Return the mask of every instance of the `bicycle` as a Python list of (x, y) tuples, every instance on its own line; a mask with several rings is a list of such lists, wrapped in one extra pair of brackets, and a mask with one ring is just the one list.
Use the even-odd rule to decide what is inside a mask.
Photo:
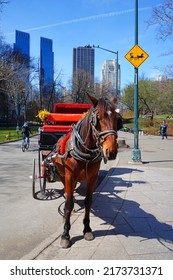
[(22, 151), (24, 152), (29, 149), (29, 137), (24, 136), (26, 137), (22, 140)]

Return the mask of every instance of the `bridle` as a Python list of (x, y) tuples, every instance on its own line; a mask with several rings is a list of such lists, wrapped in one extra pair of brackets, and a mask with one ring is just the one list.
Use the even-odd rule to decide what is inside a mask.
[(98, 114), (94, 112), (93, 110), (91, 114), (91, 118), (90, 122), (92, 127), (93, 133), (93, 134), (97, 140), (96, 143), (96, 145), (102, 145), (102, 144), (109, 135), (115, 135), (117, 138), (117, 131), (113, 130), (105, 130), (101, 132), (100, 132), (96, 129), (98, 117)]
[(92, 149), (89, 148), (85, 145), (86, 139), (84, 141), (81, 137), (80, 133), (82, 125), (83, 125), (84, 119), (81, 119), (77, 124), (73, 126), (73, 131), (70, 141), (69, 139), (70, 153), (74, 158), (78, 160), (89, 161), (95, 162), (100, 160), (103, 158), (105, 163), (107, 162), (106, 158), (104, 156), (102, 145), (105, 140), (109, 135), (113, 135), (117, 136), (117, 131), (113, 130), (107, 130), (100, 132), (96, 129), (97, 124), (98, 120), (98, 115), (93, 108), (89, 119), (89, 124), (91, 125), (92, 133), (96, 140), (96, 148)]

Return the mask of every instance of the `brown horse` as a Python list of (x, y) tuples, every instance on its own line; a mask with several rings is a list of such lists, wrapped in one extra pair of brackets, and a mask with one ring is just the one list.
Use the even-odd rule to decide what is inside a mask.
[[(77, 182), (86, 182), (86, 197), (84, 201), (85, 207), (85, 211), (83, 223), (84, 223), (84, 229), (83, 231), (85, 240), (92, 240), (94, 237), (90, 225), (90, 209), (92, 201), (92, 195), (97, 182), (101, 161), (103, 158), (105, 162), (108, 160), (115, 160), (117, 153), (117, 131), (122, 128), (122, 120), (119, 114), (115, 110), (114, 104), (107, 99), (102, 98), (97, 100), (95, 97), (89, 96), (89, 97), (93, 104), (93, 106), (88, 112), (84, 118), (83, 118), (74, 126), (71, 134), (65, 145), (65, 152), (63, 156), (57, 155), (55, 158), (55, 163), (60, 179), (64, 185), (64, 189), (66, 196), (64, 215), (65, 220), (63, 233), (61, 237), (61, 245), (63, 248), (67, 248), (71, 245), (69, 232), (71, 227), (70, 222), (70, 217), (74, 206), (73, 197), (73, 193), (76, 186)], [(60, 147), (62, 143), (61, 137), (57, 143), (57, 149)]]

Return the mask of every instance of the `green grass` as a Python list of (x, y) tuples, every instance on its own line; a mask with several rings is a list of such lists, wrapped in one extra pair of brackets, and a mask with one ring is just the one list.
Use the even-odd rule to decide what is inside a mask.
[(9, 129), (0, 129), (0, 142), (3, 142), (7, 140), (12, 140), (16, 139), (21, 138), (21, 131), (17, 131), (14, 129), (15, 130)]
[[(156, 135), (160, 135), (160, 125), (162, 121), (163, 120), (165, 119), (168, 124), (168, 128), (167, 133), (169, 136), (173, 136), (173, 120), (167, 120), (167, 116), (169, 115), (158, 115), (154, 117), (153, 121), (152, 121), (148, 118), (139, 118), (138, 121), (138, 128), (139, 130), (143, 130), (146, 134)], [(134, 127), (134, 121), (132, 118), (131, 121), (126, 123), (124, 123), (124, 128), (133, 129)], [(171, 117), (173, 116), (168, 116)]]
[[(20, 139), (21, 137), (21, 130), (17, 131), (16, 131), (15, 127), (14, 129), (1, 129), (0, 127), (0, 142), (8, 141), (9, 140), (13, 140)], [(34, 134), (38, 132), (37, 130), (32, 130), (32, 129), (31, 127), (32, 134)]]
[[(138, 121), (138, 126), (140, 130), (143, 130), (145, 127), (144, 123), (145, 119), (141, 118), (139, 118)], [(126, 123), (125, 122), (124, 127), (130, 128), (130, 129), (134, 128), (134, 121), (132, 118), (131, 122)]]

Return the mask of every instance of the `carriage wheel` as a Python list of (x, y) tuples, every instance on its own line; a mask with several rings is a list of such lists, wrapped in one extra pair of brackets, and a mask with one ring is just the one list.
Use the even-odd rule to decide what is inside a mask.
[(32, 177), (32, 195), (34, 199), (35, 197), (35, 177), (36, 179), (35, 172), (35, 159), (33, 160), (33, 164)]
[(46, 173), (45, 166), (42, 165), (43, 157), (42, 153), (43, 152), (39, 151), (39, 158), (38, 156), (39, 164), (38, 162), (39, 166), (39, 176), (40, 190), (43, 192), (45, 192), (46, 188)]
[[(32, 178), (32, 195), (34, 199), (45, 201), (48, 201), (57, 199), (63, 196), (64, 196), (64, 190), (54, 189), (55, 188), (51, 189), (50, 188), (46, 189), (46, 184), (49, 179), (49, 178), (47, 175), (48, 172), (45, 166), (43, 165), (42, 167), (42, 162), (44, 158), (41, 152), (39, 150), (38, 161), (38, 167), (36, 166), (37, 160), (34, 159), (33, 161)], [(38, 191), (37, 192), (37, 187), (40, 187)], [(41, 169), (44, 168), (44, 170)], [(35, 172), (39, 171), (38, 172), (38, 173)]]
[(46, 188), (46, 177), (44, 174), (43, 178), (39, 178), (41, 179), (40, 182), (40, 187), (41, 191), (45, 192)]

